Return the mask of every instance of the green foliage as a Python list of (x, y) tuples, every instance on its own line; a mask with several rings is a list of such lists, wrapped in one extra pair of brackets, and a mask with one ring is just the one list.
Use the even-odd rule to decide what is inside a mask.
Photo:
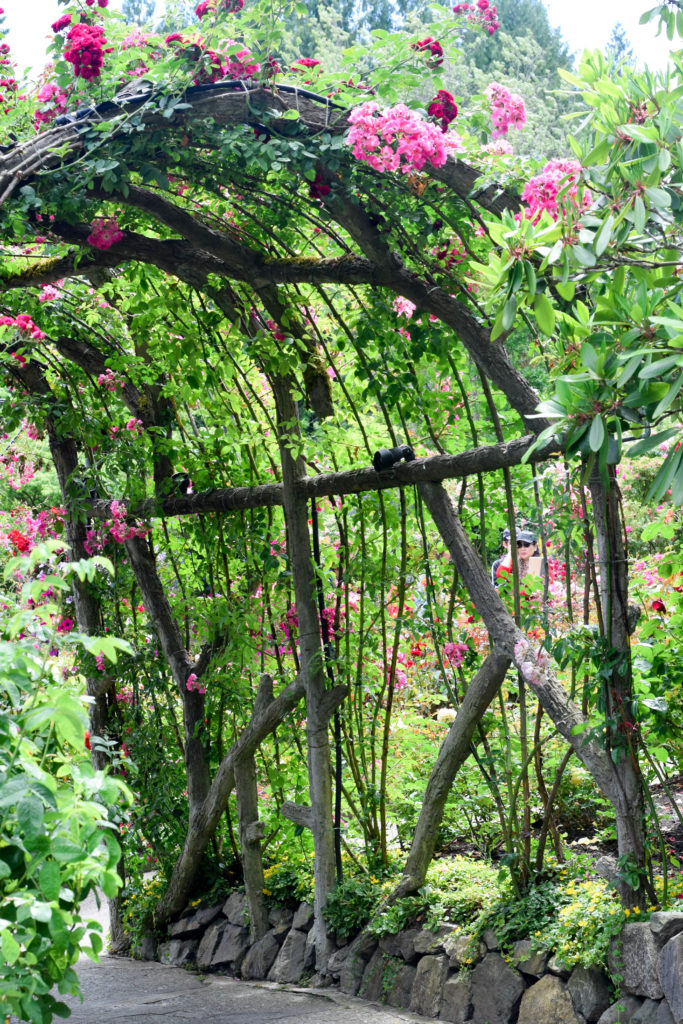
[(302, 854), (292, 853), (288, 855), (283, 851), (278, 862), (265, 867), (264, 871), (265, 885), (263, 890), (266, 897), (266, 901), (269, 906), (295, 907), (302, 901), (312, 902), (313, 896), (313, 867), (311, 859)]
[(499, 872), (486, 861), (456, 856), (434, 860), (427, 871), (425, 892), (428, 898), (430, 919), (439, 922), (469, 924), (499, 898)]
[[(49, 1024), (54, 1015), (65, 1016), (66, 1006), (50, 992), (54, 985), (60, 994), (79, 992), (78, 978), (72, 968), (81, 951), (96, 961), (103, 944), (99, 923), (82, 919), (80, 907), (83, 900), (97, 885), (107, 897), (115, 897), (120, 884), (117, 868), (120, 852), (114, 821), (115, 807), (130, 794), (120, 779), (95, 771), (85, 753), (84, 738), (87, 721), (82, 700), (76, 693), (84, 681), (76, 676), (68, 685), (60, 677), (60, 668), (47, 666), (46, 648), (59, 642), (59, 636), (44, 630), (40, 620), (58, 612), (55, 604), (43, 604), (40, 617), (33, 613), (2, 614), (0, 648), (0, 771), (4, 780), (0, 796), (0, 1000), (4, 1010), (36, 1024)], [(63, 578), (48, 576), (39, 583), (42, 588), (60, 588)], [(34, 551), (34, 563), (50, 557), (48, 548)], [(16, 572), (16, 560), (9, 562), (9, 573)]]
[(330, 931), (341, 943), (358, 933), (370, 919), (380, 902), (383, 893), (375, 876), (360, 875), (347, 877), (337, 885), (328, 898), (323, 914), (326, 923)]
[(554, 951), (559, 961), (568, 967), (581, 966), (587, 969), (595, 967), (606, 969), (610, 943), (620, 933), (626, 918), (614, 889), (610, 889), (603, 880), (571, 880), (564, 891), (562, 905), (558, 907), (556, 919), (548, 925), (547, 930), (536, 929), (532, 934), (540, 944)]

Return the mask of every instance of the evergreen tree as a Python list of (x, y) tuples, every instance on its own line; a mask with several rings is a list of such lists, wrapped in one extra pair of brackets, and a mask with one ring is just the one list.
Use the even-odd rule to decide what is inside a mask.
[(633, 50), (630, 41), (622, 24), (618, 21), (613, 28), (606, 46), (605, 53), (615, 66), (623, 62), (633, 67), (635, 63)]
[(519, 40), (527, 38), (537, 44), (541, 62), (536, 68), (538, 74), (548, 73), (553, 75), (560, 68), (570, 69), (573, 59), (566, 42), (562, 39), (561, 30), (550, 26), (547, 12), (542, 0), (497, 0), (496, 5), (500, 30), (492, 36), (476, 36), (472, 41), (471, 53), (473, 61), (480, 70), (487, 72), (492, 64), (500, 60), (508, 37)]
[(121, 11), (126, 22), (130, 24), (135, 23), (142, 26), (148, 23), (153, 17), (156, 5), (155, 0), (123, 0)]

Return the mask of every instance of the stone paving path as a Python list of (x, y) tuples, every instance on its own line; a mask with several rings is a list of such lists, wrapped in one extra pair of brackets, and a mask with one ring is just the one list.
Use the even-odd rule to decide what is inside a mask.
[(317, 990), (286, 989), (267, 983), (248, 983), (214, 975), (203, 978), (180, 968), (116, 957), (103, 957), (99, 966), (83, 959), (78, 965), (85, 1002), (63, 997), (72, 1010), (69, 1024), (409, 1024), (434, 1024), (433, 1020), (345, 996), (334, 990)]
[[(434, 1020), (413, 1014), (405, 1010), (396, 1010), (343, 995), (334, 989), (306, 990), (293, 987), (286, 988), (270, 983), (249, 983), (216, 975), (201, 976), (180, 968), (120, 957), (103, 956), (97, 965), (83, 955), (77, 964), (84, 1000), (66, 996), (58, 997), (72, 1009), (68, 1024), (434, 1024)], [(106, 932), (108, 926), (107, 901), (98, 906), (91, 895), (81, 908), (85, 917), (98, 919)], [(19, 1024), (13, 1016), (9, 1024)]]

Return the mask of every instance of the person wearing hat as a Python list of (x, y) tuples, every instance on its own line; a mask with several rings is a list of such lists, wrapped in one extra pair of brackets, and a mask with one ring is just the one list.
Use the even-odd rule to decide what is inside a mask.
[(492, 563), (491, 570), (491, 577), (493, 585), (497, 587), (497, 571), (503, 561), (509, 553), (510, 549), (510, 529), (506, 527), (502, 534), (502, 538), (503, 554)]
[[(516, 530), (518, 571), (520, 579), (527, 575), (531, 572), (530, 560), (536, 551), (536, 536), (531, 530)], [(512, 573), (512, 552), (508, 551), (496, 569), (496, 579), (504, 578)]]

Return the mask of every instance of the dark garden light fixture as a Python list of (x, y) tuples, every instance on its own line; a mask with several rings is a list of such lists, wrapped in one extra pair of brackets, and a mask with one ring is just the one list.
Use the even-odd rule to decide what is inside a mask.
[(415, 454), (413, 449), (408, 445), (403, 444), (391, 449), (380, 449), (374, 453), (373, 460), (373, 464), (375, 471), (380, 472), (391, 468), (398, 462), (403, 461), (410, 462), (415, 460)]

